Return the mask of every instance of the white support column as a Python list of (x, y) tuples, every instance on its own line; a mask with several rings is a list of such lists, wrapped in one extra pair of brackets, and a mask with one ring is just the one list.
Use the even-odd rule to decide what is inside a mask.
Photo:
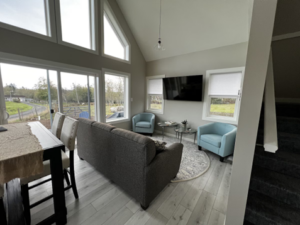
[(271, 49), (269, 60), (268, 71), (266, 79), (265, 91), (264, 106), (264, 145), (265, 151), (271, 152), (274, 153), (278, 150), (278, 141), (277, 128), (276, 111), (275, 90), (274, 83), (273, 62), (272, 55), (272, 51)]
[(253, 160), (255, 150), (258, 127), (267, 71), (270, 50), (276, 10), (277, 0), (254, 0), (252, 20), (247, 57), (245, 73), (243, 89), (243, 95), (241, 104), (238, 128), (236, 143), (235, 147), (233, 168), (232, 172), (227, 214), (226, 219), (226, 225), (243, 225), (246, 206)]

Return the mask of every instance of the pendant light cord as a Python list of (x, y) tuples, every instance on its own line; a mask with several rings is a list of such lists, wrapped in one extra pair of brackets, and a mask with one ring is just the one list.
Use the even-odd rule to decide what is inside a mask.
[(159, 42), (161, 39), (161, 8), (162, 0), (160, 0), (160, 17), (159, 30)]

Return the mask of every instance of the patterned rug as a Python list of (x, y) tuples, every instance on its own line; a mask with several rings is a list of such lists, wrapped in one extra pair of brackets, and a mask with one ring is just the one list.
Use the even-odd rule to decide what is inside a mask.
[[(184, 145), (182, 159), (179, 171), (175, 179), (170, 182), (182, 182), (194, 179), (202, 175), (209, 169), (210, 165), (210, 160), (206, 153), (203, 151), (199, 151), (198, 148), (197, 144), (191, 143), (193, 142), (183, 141), (182, 144)], [(168, 147), (174, 143), (179, 143), (179, 139), (178, 139), (174, 137), (167, 137), (165, 136), (163, 141), (161, 135), (153, 135), (152, 139), (166, 142)]]

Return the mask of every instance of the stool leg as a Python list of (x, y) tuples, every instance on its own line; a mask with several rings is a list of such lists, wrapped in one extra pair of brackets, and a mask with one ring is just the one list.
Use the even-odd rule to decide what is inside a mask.
[(7, 225), (6, 213), (5, 211), (3, 199), (1, 197), (0, 202), (0, 224)]
[(25, 218), (26, 222), (26, 224), (30, 225), (31, 223), (30, 205), (29, 197), (29, 193), (28, 184), (24, 185), (22, 185), (21, 188), (21, 194), (23, 199), (24, 213)]

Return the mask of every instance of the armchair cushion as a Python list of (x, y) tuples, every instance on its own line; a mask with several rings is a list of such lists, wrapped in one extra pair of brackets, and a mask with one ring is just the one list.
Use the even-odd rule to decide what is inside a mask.
[(205, 134), (201, 135), (201, 140), (211, 144), (219, 148), (221, 145), (222, 136), (217, 134)]
[(151, 123), (146, 121), (141, 121), (136, 123), (136, 127), (149, 128), (151, 127)]

